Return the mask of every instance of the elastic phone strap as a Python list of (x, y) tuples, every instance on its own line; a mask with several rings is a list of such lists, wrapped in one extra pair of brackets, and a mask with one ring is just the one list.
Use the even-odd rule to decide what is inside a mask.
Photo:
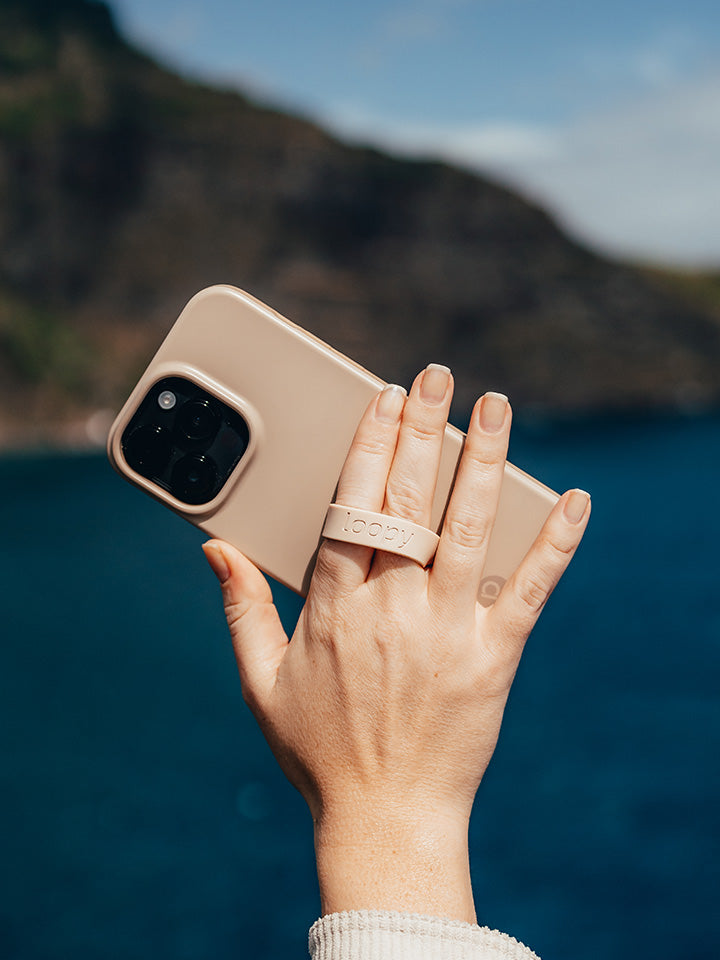
[(440, 537), (430, 530), (410, 521), (378, 513), (337, 504), (333, 504), (329, 507), (323, 531), (323, 537), (361, 545), (408, 557), (424, 567), (428, 564), (435, 554)]

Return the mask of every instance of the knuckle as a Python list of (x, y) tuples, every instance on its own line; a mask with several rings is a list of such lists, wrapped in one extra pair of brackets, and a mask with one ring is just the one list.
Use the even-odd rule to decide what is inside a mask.
[(476, 548), (484, 542), (487, 536), (487, 524), (481, 519), (463, 515), (451, 516), (447, 515), (443, 527), (443, 535), (447, 536), (455, 545), (466, 548)]
[(477, 491), (489, 491), (495, 489), (501, 478), (502, 464), (498, 461), (493, 462), (473, 457), (469, 463), (463, 464), (463, 470), (467, 472), (474, 489)]
[(311, 596), (320, 596), (326, 600), (333, 597), (338, 598), (344, 597), (348, 592), (352, 592), (352, 573), (356, 571), (355, 562), (352, 558), (353, 552), (369, 549), (350, 544), (346, 544), (338, 541), (324, 541), (317, 554), (311, 585)]
[(409, 422), (406, 421), (404, 425), (407, 436), (412, 440), (424, 443), (431, 442), (435, 442), (441, 437), (444, 421), (437, 423), (425, 420), (416, 419)]
[(355, 437), (353, 445), (353, 453), (376, 458), (386, 455), (388, 447), (387, 439), (375, 433), (369, 433)]
[(553, 534), (551, 530), (542, 535), (539, 547), (539, 564), (544, 570), (549, 571), (553, 579), (559, 578), (571, 559), (576, 547), (576, 543)]
[(425, 512), (426, 498), (419, 488), (406, 482), (398, 488), (394, 486), (386, 490), (386, 498), (390, 515), (412, 519), (423, 516)]
[(505, 446), (498, 443), (490, 444), (486, 442), (480, 443), (476, 442), (471, 444), (467, 443), (465, 455), (471, 467), (481, 472), (486, 472), (496, 470), (499, 466), (504, 466), (505, 460)]
[(533, 614), (537, 613), (541, 610), (547, 599), (550, 591), (549, 586), (542, 577), (536, 574), (529, 574), (518, 583), (516, 590), (516, 594), (519, 601), (525, 608)]
[(241, 602), (228, 602), (225, 606), (225, 615), (231, 634), (235, 635), (242, 629), (243, 623), (246, 616), (251, 607), (246, 601)]
[(488, 656), (483, 662), (479, 685), (484, 697), (488, 699), (505, 699), (511, 686), (517, 666), (513, 659), (503, 652)]
[(573, 542), (560, 540), (556, 538), (548, 537), (545, 542), (545, 547), (550, 559), (566, 563), (573, 553), (577, 544)]

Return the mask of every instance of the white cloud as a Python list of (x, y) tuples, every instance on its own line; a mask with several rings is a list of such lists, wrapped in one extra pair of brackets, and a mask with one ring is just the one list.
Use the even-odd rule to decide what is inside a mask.
[(692, 82), (660, 86), (654, 93), (610, 111), (554, 126), (490, 123), (420, 126), (376, 118), (357, 109), (338, 109), (326, 118), (333, 128), (350, 139), (372, 141), (399, 152), (439, 156), (477, 170), (486, 171), (526, 192), (553, 210), (576, 235), (605, 250), (626, 256), (685, 264), (720, 264), (720, 72)]
[(409, 123), (376, 116), (357, 104), (340, 102), (322, 118), (334, 131), (348, 140), (377, 142), (387, 148), (402, 154), (430, 154), (473, 166), (482, 163), (546, 159), (556, 154), (557, 146), (555, 133), (541, 126), (506, 123), (447, 125), (428, 123)]

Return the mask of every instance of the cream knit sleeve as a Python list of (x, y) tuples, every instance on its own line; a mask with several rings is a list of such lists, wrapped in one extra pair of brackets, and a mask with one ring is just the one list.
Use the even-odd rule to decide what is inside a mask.
[(309, 933), (309, 947), (311, 960), (540, 960), (535, 953), (513, 938), (501, 932), (455, 920), (383, 911), (353, 911), (327, 915), (314, 923)]

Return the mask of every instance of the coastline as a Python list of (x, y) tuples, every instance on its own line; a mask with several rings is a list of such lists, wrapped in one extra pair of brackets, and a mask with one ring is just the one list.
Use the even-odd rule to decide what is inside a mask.
[[(637, 427), (684, 421), (701, 421), (720, 416), (720, 405), (688, 405), (640, 408), (607, 408), (583, 410), (556, 409), (551, 407), (527, 406), (514, 410), (514, 431), (516, 436), (536, 437), (567, 429), (583, 429), (587, 430)], [(0, 457), (104, 454), (108, 433), (117, 412), (105, 407), (85, 416), (45, 423), (14, 421), (0, 421)], [(451, 422), (460, 429), (466, 430), (471, 411), (452, 411)]]
[(116, 414), (114, 410), (103, 408), (92, 411), (84, 416), (78, 416), (68, 419), (38, 423), (37, 421), (0, 421), (0, 456), (12, 455), (93, 453), (104, 451), (108, 433)]

